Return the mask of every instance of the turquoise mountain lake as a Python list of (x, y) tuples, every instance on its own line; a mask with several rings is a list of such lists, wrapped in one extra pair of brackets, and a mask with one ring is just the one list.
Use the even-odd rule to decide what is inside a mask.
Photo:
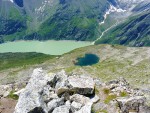
[(57, 55), (61, 55), (77, 48), (88, 46), (93, 44), (90, 42), (78, 41), (80, 42), (74, 41), (55, 41), (51, 40), (49, 41), (21, 41), (9, 42), (1, 44), (0, 45), (0, 53), (11, 52), (37, 52), (46, 54)]

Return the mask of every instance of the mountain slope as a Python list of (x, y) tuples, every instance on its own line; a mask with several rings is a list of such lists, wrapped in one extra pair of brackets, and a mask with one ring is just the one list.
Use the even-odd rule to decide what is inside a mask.
[[(0, 8), (1, 15), (6, 15), (8, 16), (2, 16), (6, 18), (4, 18), (0, 17), (1, 21), (0, 21), (3, 25), (3, 27), (1, 26), (0, 28), (5, 30), (6, 32), (7, 30), (12, 29), (11, 33), (4, 32), (0, 32), (1, 40), (5, 41), (10, 40), (12, 41), (18, 39), (26, 39), (30, 40), (35, 39), (41, 40), (52, 39), (60, 39), (87, 40), (91, 40), (96, 39), (99, 34), (98, 27), (98, 21), (103, 20), (103, 16), (108, 6), (107, 0), (87, 0), (86, 2), (83, 0), (76, 0), (78, 1), (72, 0), (37, 0), (39, 1), (33, 0), (25, 0), (20, 3), (19, 0), (15, 0), (14, 2), (8, 1), (3, 1), (1, 0), (1, 10)], [(17, 16), (20, 15), (22, 16), (18, 18), (17, 19), (16, 14), (15, 15), (12, 23), (5, 24), (5, 20), (7, 22), (12, 20), (10, 16), (8, 14), (12, 13), (11, 12), (17, 13)], [(16, 23), (14, 23), (14, 21), (19, 21), (17, 22), (21, 24), (19, 27), (21, 28), (16, 27)], [(13, 26), (15, 28), (9, 28), (9, 26)], [(6, 7), (10, 7), (8, 11)], [(16, 30), (20, 29), (23, 31), (18, 31)], [(24, 25), (22, 29), (22, 24)], [(11, 8), (12, 6), (13, 10)], [(23, 19), (20, 18), (22, 17)]]
[(130, 15), (127, 19), (121, 20), (119, 24), (115, 26), (111, 29), (103, 34), (103, 35), (100, 39), (96, 41), (96, 44), (106, 43), (113, 44), (117, 44), (133, 46), (150, 46), (150, 12), (150, 2), (144, 2), (140, 4), (139, 4), (131, 10), (133, 14)]
[(66, 39), (85, 40), (91, 40), (96, 39), (99, 33), (98, 28), (98, 21), (101, 20), (102, 20), (102, 16), (107, 7), (107, 3), (105, 0), (99, 1), (101, 0), (87, 0), (86, 2), (83, 0), (69, 0), (62, 4), (61, 5), (61, 6), (52, 17), (51, 17), (45, 22), (41, 26), (39, 31), (41, 36), (45, 38), (49, 38), (49, 37), (57, 39)]
[[(4, 36), (11, 35), (15, 33), (17, 33), (15, 34), (23, 32), (26, 28), (27, 27), (26, 22), (26, 15), (24, 11), (20, 8), (14, 5), (12, 2), (8, 1), (4, 1), (0, 0), (0, 38), (1, 36), (0, 42), (3, 42), (5, 40), (10, 40), (6, 38), (8, 37), (4, 38), (6, 39), (2, 38)], [(17, 39), (18, 38), (16, 34), (16, 38), (15, 36), (14, 39)]]
[[(146, 41), (149, 40), (149, 33), (143, 33), (142, 31), (146, 32), (149, 27), (149, 19), (148, 15), (145, 19), (139, 20), (142, 15), (149, 14), (146, 10), (150, 8), (150, 2), (147, 0), (85, 0), (68, 0), (12, 0), (8, 1), (0, 0), (0, 43), (7, 41), (11, 41), (23, 39), (24, 40), (34, 40), (32, 39), (41, 40), (46, 40), (50, 39), (61, 40), (72, 40), (93, 41), (97, 43), (105, 43), (116, 44), (114, 43), (135, 46), (140, 46), (149, 45), (149, 42)], [(127, 25), (122, 28), (122, 21)], [(112, 28), (119, 29), (121, 30), (112, 30)], [(131, 31), (127, 30), (129, 25)], [(144, 26), (144, 28), (137, 30), (142, 27), (140, 26)], [(137, 33), (142, 34), (138, 36)], [(129, 19), (130, 16), (133, 19)], [(139, 37), (137, 41), (137, 36)], [(132, 43), (136, 41), (136, 43)]]
[(150, 40), (149, 42), (150, 38), (150, 12), (148, 11), (144, 12), (142, 13), (144, 14), (140, 14), (130, 18), (124, 22), (120, 24), (106, 33), (105, 34), (101, 39), (96, 42), (96, 44), (103, 43), (117, 44), (133, 46), (150, 46)]

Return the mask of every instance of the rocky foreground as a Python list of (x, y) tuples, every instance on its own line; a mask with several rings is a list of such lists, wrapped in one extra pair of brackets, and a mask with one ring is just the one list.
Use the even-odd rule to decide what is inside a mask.
[[(89, 76), (83, 75), (66, 75), (65, 70), (55, 74), (45, 72), (40, 68), (34, 70), (32, 75), (28, 83), (25, 88), (18, 91), (14, 93), (14, 95), (18, 95), (19, 97), (14, 113), (92, 113), (129, 113), (150, 113), (150, 92), (148, 91), (142, 91), (139, 89), (135, 89), (131, 88), (125, 79), (121, 78), (120, 79), (111, 81), (107, 83), (102, 83), (99, 79), (95, 79)], [(1, 87), (1, 98), (3, 99), (7, 97), (9, 91), (11, 90), (9, 86)], [(0, 109), (0, 113), (5, 113), (1, 110), (1, 106)], [(3, 90), (6, 89), (8, 90)]]

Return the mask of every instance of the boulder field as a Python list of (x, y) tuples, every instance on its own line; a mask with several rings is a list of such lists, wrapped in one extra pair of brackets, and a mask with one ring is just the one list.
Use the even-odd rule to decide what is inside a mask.
[[(95, 84), (93, 79), (87, 76), (77, 76), (73, 75), (71, 76), (67, 76), (64, 71), (62, 71), (56, 74), (48, 74), (44, 73), (42, 69), (35, 69), (24, 91), (20, 94), (18, 102), (16, 106), (15, 111), (14, 113), (71, 113), (69, 112), (76, 113), (81, 113), (85, 112), (90, 113), (91, 111), (92, 106), (93, 102), (97, 102), (99, 98), (95, 95), (94, 97), (94, 90)], [(89, 96), (84, 96), (87, 95)]]
[[(150, 113), (150, 107), (149, 100), (150, 92), (148, 91), (143, 91), (139, 89), (133, 89), (129, 84), (124, 78), (120, 78), (117, 80), (113, 80), (106, 83), (102, 83), (99, 79), (95, 78), (90, 77), (92, 76), (86, 75), (76, 75), (74, 74), (68, 75), (62, 70), (61, 72), (55, 73), (46, 73), (42, 68), (38, 68), (33, 71), (33, 73), (25, 88), (19, 90), (14, 93), (14, 95), (18, 95), (19, 97), (18, 101), (15, 108), (14, 113)], [(6, 98), (9, 91), (11, 91), (11, 85), (6, 85), (0, 87), (2, 91), (1, 94), (1, 98)]]

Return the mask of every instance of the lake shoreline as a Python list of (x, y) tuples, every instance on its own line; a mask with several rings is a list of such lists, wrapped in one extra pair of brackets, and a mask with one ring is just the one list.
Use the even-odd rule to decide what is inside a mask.
[(54, 55), (61, 55), (65, 53), (67, 53), (75, 49), (82, 47), (93, 45), (92, 42), (85, 41), (81, 41), (65, 40), (57, 40), (59, 41), (53, 40), (40, 41), (38, 40), (16, 40), (18, 41), (8, 42), (7, 42), (0, 44), (0, 53), (13, 52), (11, 53), (20, 52), (34, 52), (47, 54)]
[(94, 41), (84, 41), (70, 40), (15, 40), (13, 41), (5, 41), (2, 43), (0, 43), (0, 45), (5, 43), (14, 42), (23, 42), (21, 41), (25, 42), (29, 42), (34, 41), (41, 42), (54, 41), (60, 42), (61, 41), (62, 42), (63, 41), (67, 42), (65, 41), (72, 42), (83, 42), (92, 43), (90, 44), (94, 45), (93, 42)]

